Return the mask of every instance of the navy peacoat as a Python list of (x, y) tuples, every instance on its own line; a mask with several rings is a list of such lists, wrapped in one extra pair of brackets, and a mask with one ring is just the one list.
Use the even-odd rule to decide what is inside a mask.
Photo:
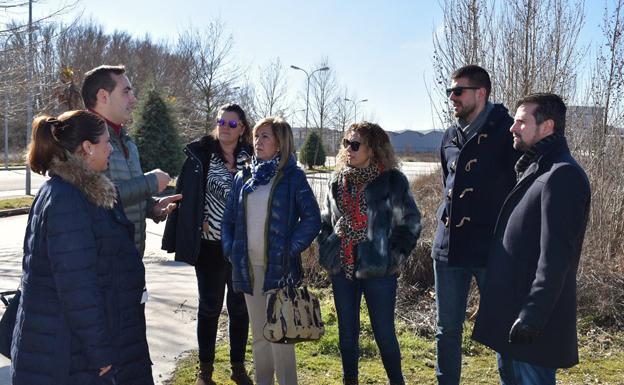
[[(562, 136), (534, 162), (530, 164), (520, 180), (507, 198), (500, 212), (487, 268), (485, 286), (482, 292), (479, 313), (473, 333), (474, 339), (490, 347), (508, 358), (550, 368), (568, 368), (578, 363), (576, 323), (576, 277), (590, 205), (590, 188), (587, 176), (570, 154), (565, 140)], [(525, 323), (541, 331), (536, 340), (529, 344), (512, 344), (508, 342), (511, 326), (519, 316)]]
[(497, 103), (488, 115), (486, 121), (480, 131), (473, 137), (462, 145), (458, 125), (453, 125), (445, 131), (441, 146), (441, 162), (443, 181), (442, 201), (436, 213), (437, 227), (432, 246), (432, 258), (454, 266), (473, 267), (481, 267), (485, 266), (495, 223), (500, 208), (506, 196), (515, 184), (514, 165), (521, 153), (513, 149), (513, 139), (509, 130), (513, 121), (505, 107)]

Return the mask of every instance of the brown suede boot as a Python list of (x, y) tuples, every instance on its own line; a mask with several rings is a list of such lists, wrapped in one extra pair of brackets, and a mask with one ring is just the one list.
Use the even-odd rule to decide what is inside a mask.
[(214, 369), (213, 367), (213, 363), (200, 362), (200, 364), (195, 385), (217, 385), (212, 379), (212, 374)]
[(233, 381), (238, 385), (254, 385), (248, 374), (245, 368), (244, 363), (231, 363), (232, 372), (231, 379)]

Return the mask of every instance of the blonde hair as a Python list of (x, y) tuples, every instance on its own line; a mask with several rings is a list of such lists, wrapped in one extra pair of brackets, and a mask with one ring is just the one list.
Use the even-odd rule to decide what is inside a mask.
[(278, 169), (282, 168), (286, 165), (291, 154), (294, 154), (295, 150), (294, 141), (291, 127), (282, 117), (267, 117), (262, 119), (254, 126), (253, 131), (254, 139), (258, 129), (264, 126), (270, 126), (273, 133), (278, 143), (278, 150), (281, 156), (280, 165), (279, 163)]
[[(378, 124), (364, 121), (352, 124), (345, 132), (343, 139), (348, 137), (352, 133), (357, 132), (360, 136), (365, 144), (372, 149), (373, 155), (373, 160), (377, 162), (384, 170), (397, 169), (399, 163), (391, 143), (387, 134)], [(338, 153), (336, 161), (336, 171), (338, 172), (347, 166), (348, 162), (347, 148), (341, 147)]]

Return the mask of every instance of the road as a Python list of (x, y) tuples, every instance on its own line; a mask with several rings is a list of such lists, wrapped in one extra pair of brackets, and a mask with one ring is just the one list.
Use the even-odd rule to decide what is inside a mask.
[[(0, 198), (25, 195), (25, 177), (26, 172), (25, 169), (8, 169), (10, 170), (0, 169)], [(37, 190), (47, 178), (35, 173), (31, 173), (31, 194), (35, 194)]]
[[(172, 261), (172, 255), (160, 250), (161, 235), (164, 229), (164, 224), (158, 224), (148, 221), (145, 261), (147, 285), (150, 297), (146, 307), (147, 331), (151, 357), (154, 363), (153, 370), (156, 384), (162, 384), (164, 380), (168, 379), (174, 368), (176, 360), (183, 352), (196, 348), (195, 325), (197, 306), (196, 283), (194, 269), (188, 265)], [(21, 272), (22, 245), (27, 215), (19, 215), (0, 219), (0, 291), (14, 290), (18, 285)], [(0, 385), (10, 385), (9, 370), (10, 361), (0, 355)], [(0, 302), (0, 313), (4, 313), (4, 307)], [(223, 332), (218, 338), (225, 338)]]

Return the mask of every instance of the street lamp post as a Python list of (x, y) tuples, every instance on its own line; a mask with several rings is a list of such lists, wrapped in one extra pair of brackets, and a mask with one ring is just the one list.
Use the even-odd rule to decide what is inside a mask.
[(305, 70), (297, 66), (293, 65), (289, 66), (293, 69), (302, 71), (306, 74), (307, 78), (306, 104), (306, 108), (305, 129), (305, 135), (307, 138), (308, 130), (308, 124), (309, 104), (309, 97), (310, 79), (315, 72), (322, 71), (326, 71), (330, 69), (327, 66), (316, 69), (310, 73), (309, 73)]
[(348, 98), (344, 98), (345, 101), (348, 101), (353, 103), (354, 109), (354, 122), (357, 123), (357, 104), (361, 103), (366, 102), (369, 100), (367, 99), (362, 99), (358, 101), (353, 100)]

